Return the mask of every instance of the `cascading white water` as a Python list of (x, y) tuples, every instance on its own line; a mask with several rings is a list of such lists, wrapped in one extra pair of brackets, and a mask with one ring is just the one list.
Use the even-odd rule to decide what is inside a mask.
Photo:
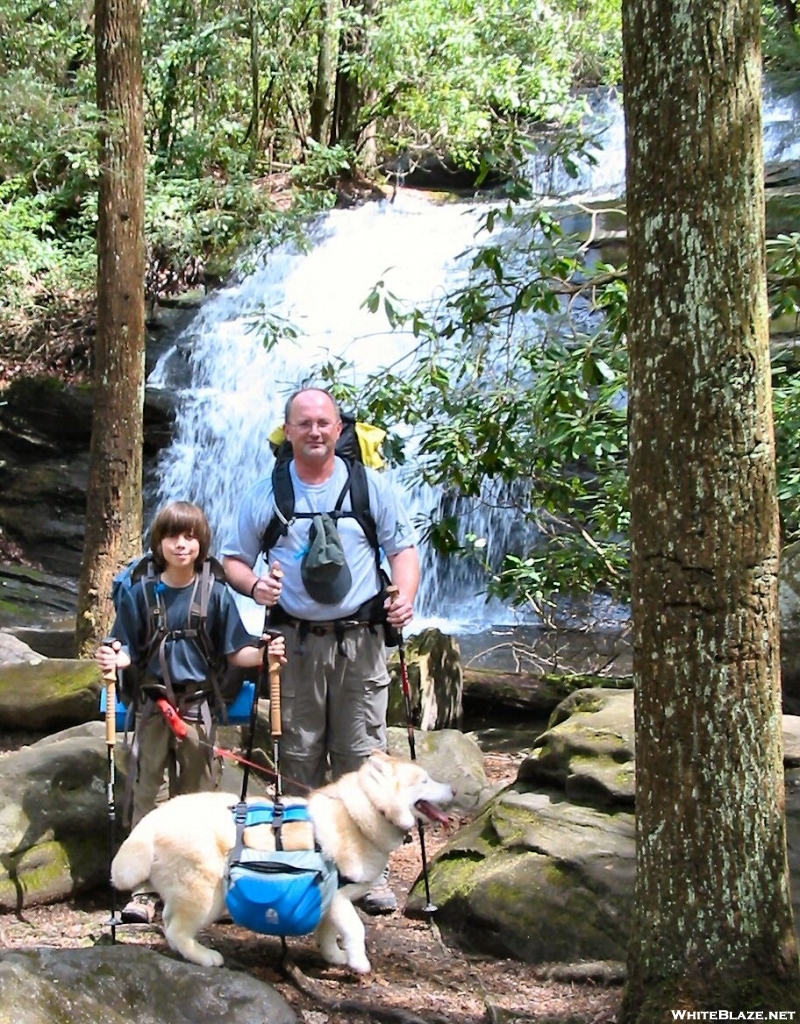
[[(243, 490), (272, 469), (269, 433), (283, 422), (285, 397), (308, 378), (313, 367), (328, 359), (353, 361), (351, 383), (357, 384), (369, 373), (402, 361), (414, 344), (412, 335), (391, 331), (383, 314), (371, 314), (362, 304), (379, 279), (404, 307), (434, 308), (465, 269), (459, 256), (474, 242), (484, 207), (477, 204), (439, 203), (401, 191), (393, 203), (372, 203), (354, 211), (334, 211), (319, 219), (311, 251), (303, 255), (290, 246), (268, 254), (260, 267), (235, 284), (215, 293), (151, 374), (147, 387), (175, 389), (175, 365), (189, 363), (189, 384), (179, 391), (175, 440), (159, 459), (157, 506), (180, 497), (198, 502), (206, 511), (217, 538), (227, 528)], [(419, 621), (470, 630), (485, 621), (486, 612), (474, 582), (467, 595), (442, 593), (440, 573), (425, 572), (419, 598)], [(303, 333), (296, 339), (285, 339), (269, 352), (252, 324), (261, 309), (284, 318)], [(404, 488), (413, 513), (435, 507), (438, 496), (397, 471), (397, 483)], [(252, 623), (252, 603), (245, 599), (241, 608)], [(494, 609), (493, 615), (509, 616), (507, 609)]]
[[(578, 165), (577, 174), (569, 174), (560, 158), (548, 155), (546, 149), (536, 154), (529, 163), (527, 173), (537, 194), (562, 197), (584, 195), (617, 197), (625, 193), (625, 126), (621, 92), (615, 88), (590, 90), (585, 96), (588, 112), (583, 125), (594, 141), (587, 147), (587, 154), (598, 163), (583, 162)], [(800, 94), (798, 94), (796, 76), (773, 76), (765, 77), (762, 110), (765, 161), (769, 164), (779, 162), (797, 162), (800, 158)]]
[[(147, 386), (175, 391), (177, 378), (185, 378), (178, 390), (178, 415), (173, 443), (161, 456), (155, 474), (159, 484), (155, 504), (184, 497), (204, 506), (217, 538), (227, 527), (242, 491), (272, 468), (268, 434), (282, 422), (285, 397), (307, 379), (313, 367), (326, 360), (349, 359), (355, 367), (351, 384), (404, 358), (415, 342), (409, 335), (391, 331), (382, 316), (369, 313), (362, 304), (379, 279), (404, 307), (433, 308), (467, 271), (461, 255), (473, 243), (487, 203), (441, 203), (401, 190), (394, 202), (372, 203), (354, 210), (332, 211), (316, 224), (311, 252), (302, 254), (288, 246), (268, 254), (254, 272), (243, 275), (240, 281), (213, 294), (151, 375)], [(453, 572), (427, 552), (415, 628), (432, 622), (459, 634), (481, 631), (493, 623), (514, 625), (522, 620), (519, 613), (496, 602), (484, 604), (481, 577), (460, 566)], [(542, 192), (621, 193), (624, 183), (624, 125), (619, 93), (605, 91), (593, 100), (604, 148), (600, 162), (576, 180), (567, 178), (554, 162), (531, 170), (542, 179)], [(769, 82), (765, 96), (765, 149), (767, 159), (800, 159), (798, 98)], [(286, 319), (302, 332), (297, 340), (284, 340), (268, 353), (252, 324), (261, 309)], [(426, 512), (438, 505), (438, 496), (414, 483), (412, 470), (398, 476), (413, 511)], [(251, 630), (258, 629), (258, 612), (247, 598), (240, 603)], [(469, 526), (479, 536), (498, 529), (499, 524), (474, 521)]]

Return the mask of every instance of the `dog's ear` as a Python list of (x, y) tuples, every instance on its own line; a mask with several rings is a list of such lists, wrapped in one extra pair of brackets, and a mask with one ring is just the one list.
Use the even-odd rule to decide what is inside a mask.
[(377, 758), (382, 760), (385, 762), (391, 762), (393, 759), (388, 753), (383, 750), (379, 748), (373, 748), (370, 753), (370, 758)]
[(367, 763), (376, 779), (390, 776), (391, 772), (391, 758), (382, 751), (378, 750), (373, 750), (370, 755)]

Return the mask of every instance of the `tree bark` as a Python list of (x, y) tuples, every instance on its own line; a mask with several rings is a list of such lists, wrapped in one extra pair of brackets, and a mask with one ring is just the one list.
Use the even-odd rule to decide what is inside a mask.
[(76, 639), (78, 654), (86, 657), (111, 626), (113, 615), (110, 593), (113, 575), (128, 558), (141, 549), (142, 521), (142, 464), (145, 332), (144, 315), (144, 157), (140, 0), (98, 0), (96, 7), (95, 44), (98, 107), (102, 118), (98, 218), (97, 331), (94, 348), (94, 410), (90, 456), (84, 553), (79, 583)]
[(765, 270), (760, 34), (760, 6), (757, 0), (623, 0), (629, 266), (630, 427), (633, 665), (636, 691), (637, 883), (622, 1022), (652, 1024), (674, 1020), (671, 1010), (795, 1010), (800, 1006), (800, 978), (788, 879), (782, 755), (777, 579), (779, 549)]
[(250, 136), (251, 150), (251, 167), (255, 167), (261, 155), (261, 101), (260, 78), (260, 13), (258, 0), (250, 0), (249, 11), (250, 67), (251, 95), (251, 114), (248, 132)]
[(358, 69), (360, 65), (366, 66), (369, 60), (369, 45), (371, 24), (377, 16), (379, 0), (345, 0), (345, 7), (356, 10), (359, 16), (351, 22), (346, 32), (342, 34), (340, 49), (341, 53), (336, 78), (334, 113), (331, 142), (352, 146), (360, 151), (362, 166), (367, 168), (374, 166), (376, 156), (374, 119), (365, 118), (365, 108), (375, 101), (375, 92), (365, 87)]
[(331, 140), (331, 128), (339, 46), (341, 0), (321, 0), (320, 21), (318, 36), (319, 40), (316, 82), (310, 109), (310, 138), (327, 147)]

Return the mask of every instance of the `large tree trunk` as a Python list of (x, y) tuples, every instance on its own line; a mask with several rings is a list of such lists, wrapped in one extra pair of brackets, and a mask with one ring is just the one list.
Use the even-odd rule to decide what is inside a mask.
[(377, 15), (379, 0), (345, 0), (345, 6), (359, 10), (360, 18), (351, 22), (346, 32), (342, 34), (340, 59), (336, 79), (334, 118), (331, 133), (331, 142), (355, 147), (360, 153), (360, 162), (365, 169), (374, 166), (376, 161), (375, 132), (375, 120), (365, 116), (366, 108), (375, 103), (376, 93), (364, 85), (363, 78), (358, 69), (360, 65), (367, 66), (369, 59), (369, 44), (371, 25)]
[(650, 1024), (673, 1021), (672, 1010), (797, 1010), (800, 990), (787, 867), (780, 699), (777, 582), (779, 549), (765, 274), (759, 0), (623, 0), (628, 176), (630, 426), (633, 658), (636, 689), (637, 881), (623, 1021)]
[(317, 70), (316, 83), (311, 101), (310, 116), (310, 138), (327, 147), (331, 141), (331, 129), (339, 47), (341, 0), (321, 0)]
[(142, 464), (145, 330), (144, 321), (144, 157), (140, 0), (97, 0), (95, 31), (98, 105), (102, 118), (98, 223), (97, 332), (94, 351), (94, 413), (90, 455), (85, 542), (79, 587), (76, 639), (79, 654), (87, 656), (109, 628), (113, 617), (110, 595), (112, 577), (122, 563), (140, 549), (142, 528)]

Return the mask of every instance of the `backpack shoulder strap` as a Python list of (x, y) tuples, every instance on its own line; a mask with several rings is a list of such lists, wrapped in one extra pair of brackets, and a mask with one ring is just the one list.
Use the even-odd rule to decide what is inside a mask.
[(286, 536), (289, 524), (294, 514), (295, 499), (290, 470), (291, 459), (281, 459), (275, 462), (272, 477), (274, 510), (272, 516), (266, 527), (262, 537), (261, 549), (266, 554), (274, 545), (281, 536)]
[[(337, 500), (334, 512), (355, 518), (365, 535), (376, 556), (376, 564), (380, 567), (380, 547), (377, 535), (377, 525), (370, 508), (369, 489), (366, 470), (362, 462), (339, 455), (348, 469), (348, 478)], [(275, 463), (272, 476), (274, 507), (273, 515), (263, 533), (261, 549), (266, 554), (281, 536), (285, 536), (294, 514), (295, 497), (289, 468), (290, 460), (281, 460)], [(341, 507), (349, 490), (352, 512), (341, 513)]]
[[(187, 628), (194, 633), (193, 638), (209, 666), (209, 671), (213, 673), (220, 659), (214, 657), (211, 639), (207, 627), (209, 604), (214, 587), (217, 581), (225, 582), (225, 574), (220, 563), (212, 557), (208, 557), (203, 563), (200, 573), (196, 575), (190, 606)], [(212, 680), (216, 689), (216, 680)]]
[(353, 515), (363, 531), (375, 554), (377, 567), (380, 568), (381, 560), (376, 521), (370, 507), (369, 490), (367, 475), (364, 465), (358, 461), (353, 461), (350, 465), (350, 477), (349, 482), (350, 496)]
[(143, 555), (136, 561), (132, 565), (130, 571), (130, 581), (132, 585), (143, 579), (153, 579), (157, 575), (152, 554), (148, 553)]
[(160, 641), (160, 633), (166, 630), (165, 611), (157, 589), (159, 581), (159, 575), (151, 558), (147, 555), (134, 569), (132, 576), (132, 582), (141, 582), (147, 616), (147, 631), (142, 662), (146, 665)]

